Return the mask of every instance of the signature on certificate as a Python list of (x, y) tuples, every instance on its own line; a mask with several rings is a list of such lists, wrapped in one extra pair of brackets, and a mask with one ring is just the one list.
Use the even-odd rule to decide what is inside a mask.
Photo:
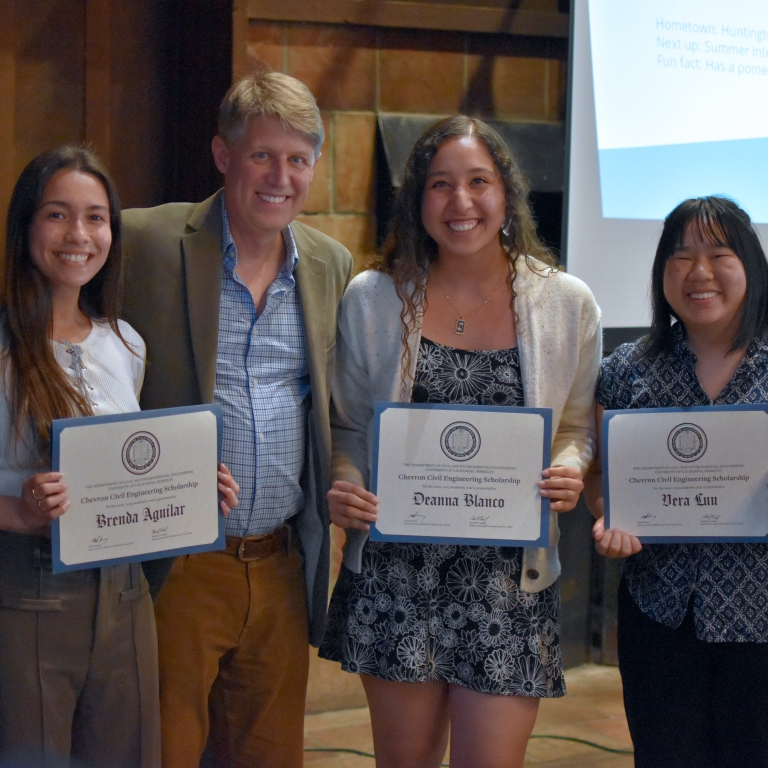
[(470, 523), (476, 525), (485, 525), (487, 522), (490, 516), (470, 516)]
[(152, 535), (159, 535), (167, 532), (168, 530), (168, 526), (165, 526), (160, 528), (154, 529), (152, 531)]
[(710, 523), (717, 522), (721, 515), (719, 514), (705, 514), (702, 518), (702, 522), (706, 523)]
[(652, 521), (656, 519), (655, 515), (649, 512), (641, 517), (642, 520)]
[(91, 543), (93, 544), (97, 544), (106, 542), (109, 538), (98, 535), (93, 538), (92, 537)]
[(405, 523), (417, 523), (422, 521), (425, 519), (425, 515), (421, 514), (417, 512), (413, 512), (405, 517)]

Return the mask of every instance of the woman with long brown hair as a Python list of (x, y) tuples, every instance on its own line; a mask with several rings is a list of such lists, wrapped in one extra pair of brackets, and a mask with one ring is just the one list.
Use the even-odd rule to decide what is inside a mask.
[[(0, 755), (19, 753), (57, 758), (75, 756), (92, 765), (152, 768), (159, 766), (159, 715), (156, 644), (153, 609), (146, 581), (138, 563), (52, 574), (49, 523), (70, 508), (65, 478), (50, 470), (51, 419), (136, 411), (144, 373), (145, 345), (137, 333), (118, 317), (122, 275), (120, 208), (114, 185), (98, 160), (88, 150), (65, 146), (39, 155), (24, 169), (14, 189), (8, 213), (4, 300), (0, 319), (2, 390), (0, 406)], [(221, 474), (223, 494), (230, 507), (236, 504), (231, 478)]]
[[(340, 662), (345, 670), (361, 674), (370, 707), (378, 766), (439, 766), (450, 736), (451, 766), (521, 766), (541, 698), (565, 694), (559, 643), (558, 540), (557, 513), (573, 510), (582, 488), (582, 475), (591, 462), (595, 436), (591, 411), (600, 358), (599, 312), (587, 286), (562, 272), (537, 236), (528, 205), (526, 181), (500, 136), (482, 121), (461, 116), (439, 122), (420, 138), (411, 155), (393, 213), (390, 234), (380, 259), (351, 283), (342, 303), (333, 394), (335, 407), (333, 486), (328, 496), (332, 522), (347, 530), (344, 562), (331, 603), (327, 633), (320, 655)], [(369, 492), (370, 429), (376, 400), (545, 407), (553, 409), (553, 466), (544, 471), (539, 492), (551, 501), (550, 544), (546, 549), (367, 542), (368, 525), (377, 518), (376, 498)]]

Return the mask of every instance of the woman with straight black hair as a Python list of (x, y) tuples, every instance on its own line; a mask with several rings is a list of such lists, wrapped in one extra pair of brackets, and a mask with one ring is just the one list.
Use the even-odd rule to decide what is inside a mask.
[(738, 254), (748, 278), (742, 310), (739, 314), (740, 322), (731, 345), (732, 351), (746, 348), (754, 338), (764, 336), (768, 328), (768, 264), (757, 233), (752, 226), (749, 215), (730, 199), (717, 196), (685, 200), (668, 215), (659, 241), (652, 269), (651, 295), (653, 316), (650, 334), (643, 343), (643, 357), (652, 358), (662, 351), (672, 351), (676, 332), (671, 320), (680, 320), (664, 294), (664, 282), (667, 262), (683, 242), (689, 225), (694, 227), (698, 236), (718, 245), (727, 245)]
[[(120, 209), (116, 191), (105, 169), (90, 151), (66, 145), (39, 155), (24, 169), (14, 189), (8, 214), (4, 291), (0, 331), (0, 759), (14, 754), (51, 758), (78, 758), (88, 765), (110, 768), (160, 768), (160, 744), (157, 653), (153, 606), (140, 564), (133, 563), (52, 574), (50, 522), (68, 511), (70, 504), (64, 476), (50, 470), (51, 421), (58, 418), (137, 411), (145, 364), (145, 343), (118, 315), (122, 276)], [(221, 471), (222, 511), (236, 504), (236, 486), (227, 471)]]
[[(599, 553), (627, 559), (619, 593), (618, 649), (627, 718), (635, 749), (635, 765), (641, 768), (768, 767), (768, 545), (760, 543), (642, 544), (635, 536), (604, 526), (600, 468), (596, 463), (585, 484), (586, 499), (597, 519), (593, 531)], [(676, 207), (665, 220), (652, 271), (653, 322), (648, 336), (633, 344), (623, 344), (604, 361), (596, 397), (598, 426), (604, 409), (705, 406), (768, 402), (768, 263), (748, 214), (730, 199), (714, 196), (688, 200)]]

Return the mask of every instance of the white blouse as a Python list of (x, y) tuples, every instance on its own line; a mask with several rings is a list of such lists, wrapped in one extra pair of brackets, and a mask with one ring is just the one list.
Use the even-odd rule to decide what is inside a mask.
[[(85, 340), (73, 345), (67, 344), (65, 340), (53, 342), (53, 350), (56, 360), (72, 379), (74, 385), (86, 395), (92, 406), (94, 415), (102, 415), (140, 411), (138, 400), (144, 376), (146, 352), (144, 341), (128, 323), (118, 320), (120, 332), (135, 354), (128, 349), (106, 323), (93, 322), (91, 331)], [(81, 381), (84, 387), (78, 385)]]
[[(145, 342), (127, 322), (118, 321), (122, 336), (137, 354), (133, 355), (107, 324), (94, 322), (88, 337), (79, 344), (85, 390), (96, 415), (140, 411), (138, 400), (144, 376), (146, 352)], [(0, 375), (0, 495), (20, 496), (23, 481), (32, 473), (46, 470), (32, 454), (29, 446), (23, 440), (17, 444), (13, 435), (12, 421), (5, 386), (5, 377)], [(55, 359), (72, 378), (77, 387), (77, 372), (72, 367), (74, 359), (64, 343), (54, 341), (52, 345)]]

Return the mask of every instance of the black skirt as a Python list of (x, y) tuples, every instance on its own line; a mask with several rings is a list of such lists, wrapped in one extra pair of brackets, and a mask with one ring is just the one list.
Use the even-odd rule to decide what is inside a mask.
[(320, 649), (320, 657), (340, 662), (345, 671), (397, 681), (412, 682), (437, 681), (458, 684), (485, 693), (537, 697), (558, 697), (566, 694), (559, 640), (559, 589), (557, 583), (535, 594), (519, 590), (522, 548), (475, 546), (425, 545), (367, 542), (360, 575), (343, 566), (330, 604), (326, 636)]

